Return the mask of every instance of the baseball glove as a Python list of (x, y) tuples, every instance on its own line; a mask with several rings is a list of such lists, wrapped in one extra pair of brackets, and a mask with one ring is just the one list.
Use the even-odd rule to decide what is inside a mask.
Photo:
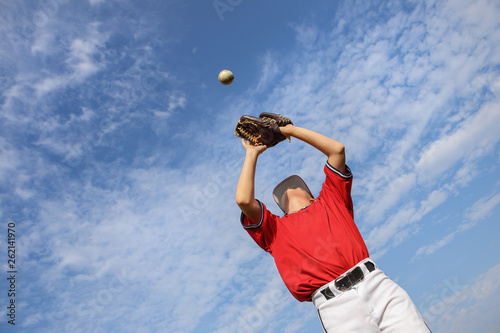
[(260, 118), (267, 121), (274, 122), (280, 127), (287, 126), (285, 125), (292, 124), (293, 126), (293, 122), (290, 119), (283, 116), (279, 114), (269, 113), (264, 112), (259, 115), (259, 119)]
[(287, 138), (280, 131), (279, 127), (288, 125), (293, 123), (291, 120), (280, 115), (269, 113), (262, 113), (259, 118), (246, 115), (242, 116), (238, 122), (235, 129), (235, 135), (249, 141), (252, 145), (257, 146), (264, 145), (268, 147), (272, 147), (283, 141)]

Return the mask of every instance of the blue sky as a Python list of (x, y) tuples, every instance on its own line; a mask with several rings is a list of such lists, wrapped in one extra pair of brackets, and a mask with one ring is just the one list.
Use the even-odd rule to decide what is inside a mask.
[[(20, 1), (0, 0), (0, 231), (0, 296), (2, 332), (322, 332), (313, 304), (296, 302), (286, 290), (269, 255), (256, 246), (239, 224), (239, 211), (233, 197), (245, 151), (233, 133), (236, 122), (242, 114), (258, 115), (262, 111), (282, 113), (296, 123), (334, 138), (346, 145), (347, 162), (354, 174), (353, 196), (356, 220), (372, 256), (382, 269), (408, 292), (434, 332), (491, 332), (499, 330), (500, 221), (500, 26), (500, 4), (496, 0), (412, 1), (304, 1), (222, 0), (215, 1), (47, 0)], [(324, 156), (294, 139), (267, 150), (258, 161), (256, 196), (278, 214), (270, 192), (275, 185), (289, 174), (300, 174), (317, 194), (323, 180)], [(16, 223), (16, 326), (7, 323), (7, 224)], [(230, 69), (236, 75), (232, 86), (223, 86), (216, 80), (219, 70)]]

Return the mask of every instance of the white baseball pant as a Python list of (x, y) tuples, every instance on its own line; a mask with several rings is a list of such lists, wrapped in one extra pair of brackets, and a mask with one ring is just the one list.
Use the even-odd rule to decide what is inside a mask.
[(405, 291), (377, 268), (370, 273), (363, 264), (366, 260), (357, 265), (362, 268), (365, 275), (364, 279), (347, 291), (342, 292), (335, 288), (335, 283), (327, 284), (336, 296), (328, 300), (319, 292), (327, 286), (320, 287), (313, 295), (313, 302), (317, 308), (325, 333), (331, 333), (337, 332), (344, 333), (358, 332), (367, 333), (377, 332), (390, 333), (429, 333), (430, 331), (413, 302)]

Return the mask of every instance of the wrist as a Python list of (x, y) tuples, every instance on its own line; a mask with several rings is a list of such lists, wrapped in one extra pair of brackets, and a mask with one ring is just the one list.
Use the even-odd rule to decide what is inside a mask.
[(290, 124), (279, 128), (282, 134), (286, 136), (287, 137), (293, 136), (294, 125)]
[(249, 158), (253, 159), (257, 159), (260, 154), (260, 152), (255, 150), (250, 149), (246, 151), (246, 157)]

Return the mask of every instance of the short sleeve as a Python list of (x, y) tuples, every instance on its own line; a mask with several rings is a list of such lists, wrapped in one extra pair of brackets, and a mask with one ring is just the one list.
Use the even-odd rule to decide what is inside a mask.
[(338, 170), (332, 166), (327, 162), (324, 168), (324, 171), (326, 175), (326, 179), (324, 183), (321, 191), (320, 196), (327, 200), (333, 200), (344, 206), (348, 209), (352, 217), (353, 215), (353, 204), (351, 196), (351, 190), (353, 177), (352, 173), (350, 169), (346, 164), (345, 169), (346, 172), (342, 172)]
[(271, 252), (271, 247), (273, 242), (276, 235), (276, 227), (279, 217), (273, 214), (267, 209), (265, 205), (258, 201), (261, 208), (261, 213), (259, 221), (257, 223), (253, 224), (243, 212), (241, 216), (240, 220), (243, 227), (258, 245), (267, 252)]

